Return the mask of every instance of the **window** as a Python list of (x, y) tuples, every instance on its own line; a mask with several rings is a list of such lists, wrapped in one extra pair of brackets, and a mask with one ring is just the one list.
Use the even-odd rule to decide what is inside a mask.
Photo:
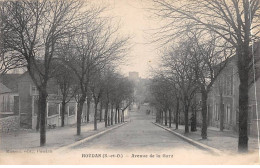
[(1, 107), (3, 108), (0, 110), (4, 112), (5, 110), (5, 100), (4, 95), (2, 99), (2, 103)]
[(239, 108), (236, 108), (236, 122), (238, 125), (239, 121)]
[(224, 83), (225, 79), (224, 76), (221, 76), (219, 86), (220, 84), (219, 89), (219, 94), (222, 93), (220, 94), (224, 95)]
[(48, 105), (48, 116), (51, 116), (59, 114), (58, 109), (59, 108), (57, 103), (49, 102)]
[(230, 83), (230, 78), (231, 77), (227, 76), (227, 95), (230, 95), (231, 90), (229, 89), (231, 88)]
[(2, 104), (0, 104), (1, 109), (0, 110), (0, 111), (5, 112), (13, 112), (13, 101), (11, 99), (10, 95), (3, 95), (2, 100)]
[(227, 84), (228, 86), (227, 82), (228, 84), (227, 80), (228, 82), (227, 77), (226, 75), (224, 78), (224, 95), (227, 95), (227, 89), (228, 91), (227, 86), (228, 88)]
[(56, 94), (61, 95), (62, 95), (61, 89), (59, 87), (58, 89), (58, 93)]
[(2, 104), (3, 110), (1, 111), (5, 111), (5, 99), (3, 95), (3, 106)]
[(227, 95), (231, 96), (233, 93), (233, 75), (232, 74), (229, 76), (227, 76)]
[(76, 107), (75, 103), (68, 103), (68, 115), (70, 116), (75, 115), (76, 111)]
[(230, 94), (233, 95), (233, 74), (231, 74), (230, 82), (231, 88), (230, 86), (231, 91)]
[(4, 111), (8, 112), (12, 111), (10, 109), (10, 97), (11, 96), (7, 95), (6, 106), (6, 110)]
[[(257, 111), (256, 106), (256, 104), (251, 104), (253, 105), (249, 106), (249, 110), (248, 110), (250, 115), (250, 113), (252, 113), (251, 117), (252, 115), (252, 119), (257, 119), (257, 114), (258, 111), (258, 116), (259, 115), (258, 109)], [(260, 116), (259, 116), (258, 117), (260, 117)]]
[(252, 119), (254, 118), (251, 118), (255, 116), (252, 114), (256, 112), (254, 111), (253, 110), (253, 106), (255, 105), (249, 105), (248, 108), (248, 121), (250, 124), (251, 120)]
[[(65, 115), (69, 114), (68, 113), (68, 104), (66, 104), (65, 107)], [(62, 104), (60, 102), (60, 117), (62, 114)]]
[(231, 109), (229, 103), (226, 107), (226, 118), (225, 116), (226, 120), (226, 124), (227, 122), (229, 125), (231, 118)]
[(39, 93), (36, 86), (31, 86), (31, 95), (39, 95)]
[(38, 108), (39, 98), (35, 96), (34, 97), (34, 116), (37, 116), (38, 114)]

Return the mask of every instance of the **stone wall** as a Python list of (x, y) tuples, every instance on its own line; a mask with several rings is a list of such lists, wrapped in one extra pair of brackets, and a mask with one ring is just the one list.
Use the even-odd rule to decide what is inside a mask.
[(17, 130), (20, 128), (20, 120), (19, 116), (9, 116), (11, 117), (0, 118), (0, 132), (8, 132), (12, 131)]

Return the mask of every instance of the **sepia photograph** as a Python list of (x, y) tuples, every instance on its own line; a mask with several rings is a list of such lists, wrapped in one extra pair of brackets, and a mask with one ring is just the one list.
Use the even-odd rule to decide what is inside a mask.
[(260, 160), (260, 111), (260, 0), (0, 0), (0, 165), (260, 165)]

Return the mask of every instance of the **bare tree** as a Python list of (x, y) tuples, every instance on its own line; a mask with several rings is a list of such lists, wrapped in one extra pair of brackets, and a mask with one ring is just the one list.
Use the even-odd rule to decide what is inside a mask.
[(103, 71), (99, 71), (95, 73), (91, 80), (90, 85), (90, 89), (92, 93), (92, 98), (93, 96), (95, 106), (94, 107), (95, 111), (94, 112), (94, 130), (97, 130), (97, 118), (98, 104), (100, 103), (101, 97), (103, 93), (105, 83), (104, 82), (104, 76), (102, 72)]
[(59, 87), (62, 101), (61, 102), (61, 127), (64, 127), (65, 114), (66, 110), (66, 104), (73, 98), (74, 98), (77, 91), (77, 88), (74, 77), (74, 74), (65, 64), (59, 63), (57, 72), (55, 74), (55, 78)]
[(191, 46), (191, 42), (189, 41), (184, 41), (173, 48), (167, 53), (162, 57), (163, 65), (167, 70), (167, 73), (171, 75), (171, 78), (173, 82), (177, 84), (176, 88), (178, 88), (180, 92), (180, 96), (179, 98), (181, 99), (184, 110), (185, 129), (185, 133), (189, 133), (189, 110), (194, 96), (198, 87), (196, 84), (197, 79), (196, 79), (193, 68), (190, 65), (189, 59), (190, 60), (192, 59), (192, 55), (190, 54), (189, 50)]
[(227, 49), (222, 46), (219, 50), (218, 48), (217, 39), (213, 36), (208, 36), (208, 40), (203, 40), (202, 42), (203, 37), (193, 32), (193, 36), (187, 39), (192, 43), (189, 47), (189, 53), (191, 57), (189, 65), (192, 67), (198, 86), (200, 89), (202, 104), (202, 128), (201, 133), (202, 139), (207, 139), (207, 104), (208, 94), (210, 91), (212, 86), (215, 82), (218, 77), (226, 66), (228, 59), (232, 55), (228, 54), (233, 52), (227, 52)]
[(219, 76), (219, 78), (216, 82), (216, 89), (218, 92), (220, 98), (219, 99), (219, 107), (220, 111), (219, 115), (220, 125), (220, 131), (223, 131), (224, 129), (224, 111), (223, 92), (224, 90), (223, 85), (223, 81), (224, 80), (220, 79), (224, 77)]
[(34, 83), (39, 91), (39, 106), (41, 122), (40, 123), (40, 145), (44, 146), (46, 142), (46, 129), (45, 125), (46, 115), (46, 101), (48, 94), (46, 89), (49, 80), (52, 76), (55, 68), (55, 51), (57, 42), (63, 39), (64, 35), (74, 31), (75, 27), (74, 26), (78, 18), (78, 13), (82, 5), (81, 1), (74, 0), (70, 1), (64, 0), (56, 0), (52, 1), (48, 0), (38, 1), (23, 0), (19, 1), (6, 1), (3, 3), (5, 10), (4, 16), (5, 16), (4, 22), (8, 28), (8, 32), (4, 33), (4, 38), (6, 47), (21, 54), (27, 63), (27, 69)]
[(89, 89), (89, 85), (94, 74), (101, 69), (102, 69), (108, 64), (112, 64), (116, 62), (120, 62), (125, 54), (127, 50), (127, 44), (128, 38), (122, 38), (117, 35), (118, 27), (114, 27), (109, 24), (109, 19), (100, 17), (100, 14), (103, 12), (104, 8), (96, 7), (98, 8), (93, 8), (86, 14), (82, 25), (78, 26), (78, 33), (75, 35), (69, 35), (66, 41), (61, 44), (62, 48), (61, 52), (65, 57), (64, 61), (71, 69), (74, 72), (77, 79), (80, 91), (80, 94), (78, 98), (77, 121), (77, 135), (80, 135), (81, 131), (81, 117), (83, 105), (86, 99), (87, 94), (90, 93)]
[(92, 96), (91, 91), (87, 91), (87, 114), (86, 119), (88, 123), (90, 121), (90, 117), (89, 119), (90, 115), (90, 106), (92, 98)]
[(8, 38), (4, 35), (10, 31), (8, 25), (5, 21), (7, 19), (6, 12), (7, 12), (6, 9), (5, 4), (4, 2), (0, 2), (0, 76), (7, 73), (9, 71), (18, 68), (24, 67), (25, 65), (25, 61), (22, 55), (18, 52), (12, 50), (12, 48), (7, 47), (8, 45), (5, 38)]
[[(126, 78), (121, 76), (118, 76), (118, 80), (117, 82), (116, 89), (113, 93), (115, 94), (115, 101), (117, 122), (119, 123), (124, 121), (124, 112), (131, 104), (133, 100), (133, 97), (134, 87), (133, 83)], [(121, 112), (120, 114), (120, 110), (121, 108)]]
[[(240, 152), (244, 152), (248, 151), (248, 137), (247, 132), (248, 110), (248, 101), (249, 79), (249, 72), (253, 65), (253, 58), (250, 52), (250, 43), (259, 37), (259, 26), (260, 4), (259, 0), (213, 0), (209, 1), (207, 0), (181, 1), (182, 3), (178, 1), (164, 0), (154, 0), (154, 10), (156, 15), (169, 21), (161, 30), (159, 34), (163, 34), (160, 39), (168, 39), (165, 41), (170, 41), (175, 38), (177, 34), (181, 33), (186, 31), (187, 24), (190, 30), (194, 29), (204, 31), (204, 30), (208, 31), (209, 30), (215, 33), (220, 38), (227, 42), (229, 46), (234, 48), (236, 51), (236, 55), (238, 59), (237, 64), (240, 81), (239, 92), (239, 134), (238, 149)], [(173, 27), (176, 31), (172, 33)]]
[[(165, 125), (168, 125), (168, 118), (169, 120), (169, 127), (171, 127), (172, 119), (172, 110), (174, 107), (173, 103), (174, 97), (174, 92), (173, 94), (174, 89), (172, 88), (172, 84), (168, 77), (167, 76), (166, 77), (164, 72), (156, 72), (158, 73), (154, 76), (150, 86), (150, 90), (157, 103), (155, 103), (155, 105), (157, 104), (157, 109), (160, 109), (166, 114), (164, 115)], [(169, 118), (167, 114), (167, 113), (169, 113)]]
[(105, 87), (104, 88), (104, 93), (103, 98), (102, 96), (105, 106), (105, 113), (104, 118), (105, 122), (105, 126), (106, 128), (109, 124), (108, 118), (109, 116), (108, 117), (109, 113), (108, 115), (109, 109), (109, 105), (111, 102), (111, 98), (113, 93), (116, 89), (114, 84), (115, 82), (116, 77), (116, 73), (114, 72), (114, 68), (107, 66), (105, 70), (104, 71), (105, 75), (104, 76), (104, 80), (106, 83)]
[(16, 69), (25, 67), (25, 64), (23, 59), (19, 54), (9, 51), (11, 52), (7, 52), (1, 51), (0, 60), (0, 76), (5, 74), (9, 71)]

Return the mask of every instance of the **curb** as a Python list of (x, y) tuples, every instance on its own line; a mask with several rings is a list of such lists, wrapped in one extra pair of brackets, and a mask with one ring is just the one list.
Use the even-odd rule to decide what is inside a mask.
[(107, 132), (120, 127), (128, 123), (127, 121), (119, 125), (115, 126), (111, 128), (106, 129), (98, 133), (85, 138), (78, 141), (69, 145), (64, 146), (59, 148), (54, 151), (56, 152), (60, 152), (68, 149), (79, 145), (93, 139), (106, 133), (107, 133)]
[(180, 138), (197, 147), (208, 152), (218, 155), (220, 155), (224, 152), (221, 152), (221, 151), (217, 149), (204, 144), (198, 142), (192, 139), (178, 133), (172, 130), (161, 125), (157, 123), (151, 122), (155, 125), (164, 129), (165, 130), (166, 130), (174, 134)]

